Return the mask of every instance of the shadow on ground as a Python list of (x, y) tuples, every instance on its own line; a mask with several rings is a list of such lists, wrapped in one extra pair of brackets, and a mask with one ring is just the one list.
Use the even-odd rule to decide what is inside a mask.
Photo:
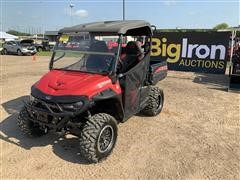
[(228, 89), (229, 81), (229, 77), (228, 75), (212, 74), (200, 73), (196, 73), (196, 76), (193, 81), (195, 83), (209, 85), (213, 86), (214, 87), (209, 87), (209, 89), (214, 89), (218, 90), (227, 91)]
[(23, 96), (9, 101), (2, 104), (2, 106), (4, 109), (10, 116), (5, 119), (1, 121), (0, 126), (0, 139), (4, 141), (18, 146), (23, 148), (27, 150), (29, 150), (33, 147), (40, 147), (50, 145), (52, 145), (52, 147), (54, 154), (61, 158), (65, 160), (73, 163), (88, 164), (81, 156), (79, 152), (78, 145), (79, 145), (78, 138), (73, 136), (69, 137), (64, 136), (60, 136), (56, 134), (52, 133), (48, 133), (48, 134), (42, 137), (34, 138), (30, 138), (23, 135), (17, 125), (17, 121), (18, 115), (21, 109), (24, 105), (23, 101), (27, 101), (29, 98), (28, 96)]

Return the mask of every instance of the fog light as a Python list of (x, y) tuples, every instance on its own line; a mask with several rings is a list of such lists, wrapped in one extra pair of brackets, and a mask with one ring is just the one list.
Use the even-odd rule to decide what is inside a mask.
[(78, 109), (82, 108), (82, 107), (84, 103), (81, 101), (71, 104), (65, 104), (63, 105), (64, 109), (70, 109), (68, 110)]

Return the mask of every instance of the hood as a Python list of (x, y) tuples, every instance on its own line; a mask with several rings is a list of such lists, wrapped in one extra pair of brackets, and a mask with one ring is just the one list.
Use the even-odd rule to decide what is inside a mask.
[(109, 88), (116, 89), (112, 86), (116, 86), (117, 85), (113, 85), (111, 79), (107, 76), (96, 74), (85, 73), (81, 72), (65, 71), (56, 70), (52, 70), (49, 72), (40, 79), (35, 85), (35, 87), (43, 93), (55, 96), (65, 96), (72, 95), (92, 97), (93, 96), (97, 93)]
[(33, 44), (34, 41), (30, 39), (24, 39), (26, 40), (21, 40), (20, 43), (21, 47), (24, 47), (28, 49), (29, 50), (34, 50), (35, 48), (35, 46)]

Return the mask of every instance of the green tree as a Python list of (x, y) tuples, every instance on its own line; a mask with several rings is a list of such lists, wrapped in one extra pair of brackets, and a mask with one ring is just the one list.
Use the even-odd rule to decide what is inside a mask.
[(28, 36), (31, 34), (27, 33), (21, 32), (14, 30), (10, 30), (8, 31), (7, 32), (7, 33), (17, 36)]
[(218, 24), (214, 27), (213, 28), (214, 30), (225, 29), (229, 27), (230, 26), (226, 23), (221, 23), (219, 24)]

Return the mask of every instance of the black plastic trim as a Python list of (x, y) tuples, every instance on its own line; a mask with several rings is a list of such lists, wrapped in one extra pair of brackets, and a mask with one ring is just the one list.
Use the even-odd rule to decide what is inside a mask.
[[(106, 110), (110, 110), (112, 108), (117, 108), (110, 112), (109, 113), (114, 116), (117, 120), (122, 121), (123, 121), (124, 113), (122, 98), (122, 94), (117, 94), (116, 92), (109, 88), (95, 95), (92, 99), (96, 104), (101, 106), (101, 102), (102, 104)], [(105, 103), (107, 103), (105, 107), (104, 104)], [(100, 104), (98, 104), (99, 102)], [(112, 103), (114, 104), (111, 104)]]
[(65, 104), (80, 102), (78, 101), (83, 101), (84, 103), (85, 104), (89, 102), (89, 98), (86, 96), (81, 96), (83, 95), (78, 96), (70, 95), (59, 96), (55, 96), (47, 94), (44, 93), (34, 86), (32, 86), (31, 89), (31, 95), (46, 102), (51, 102), (64, 103), (62, 104), (67, 103)]
[(116, 97), (117, 95), (113, 90), (109, 88), (110, 89), (107, 89), (99, 93), (98, 93), (94, 96), (91, 98), (95, 101), (104, 100)]

